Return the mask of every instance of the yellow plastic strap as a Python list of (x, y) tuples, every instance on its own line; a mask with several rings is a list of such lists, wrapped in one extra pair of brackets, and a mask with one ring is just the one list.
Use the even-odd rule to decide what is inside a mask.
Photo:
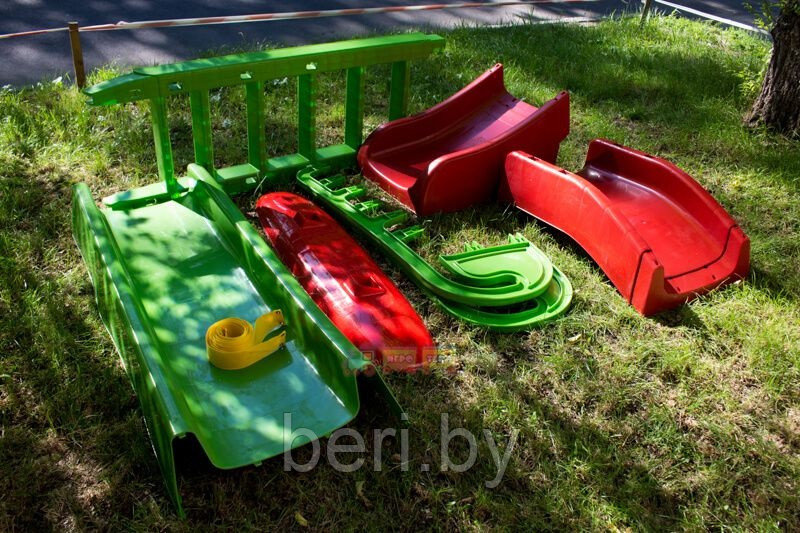
[(258, 317), (255, 323), (255, 327), (245, 320), (238, 318), (225, 318), (211, 325), (206, 332), (206, 343), (208, 359), (216, 367), (227, 370), (235, 370), (247, 367), (280, 349), (286, 343), (286, 335), (285, 331), (263, 342), (266, 335), (284, 324), (284, 318), (281, 310), (276, 310)]

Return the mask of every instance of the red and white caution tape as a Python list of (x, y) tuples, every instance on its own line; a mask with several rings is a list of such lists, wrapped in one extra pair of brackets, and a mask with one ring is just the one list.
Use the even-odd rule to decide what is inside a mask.
[(33, 30), (0, 35), (0, 39), (4, 39), (16, 37), (29, 36), (43, 34), (65, 31), (69, 29), (66, 27), (61, 27), (59, 28), (44, 29), (38, 30)]
[[(494, 8), (512, 6), (543, 4), (576, 3), (580, 2), (591, 3), (599, 0), (528, 0), (526, 1), (469, 2), (446, 4), (438, 4), (341, 9), (241, 15), (130, 22), (121, 21), (115, 24), (104, 24), (80, 27), (80, 31), (102, 31), (128, 29), (156, 28), (201, 25), (206, 25), (301, 19), (319, 18), (387, 13), (456, 9), (473, 8)], [(12, 33), (0, 35), (1, 39), (50, 33), (69, 30), (65, 27)]]

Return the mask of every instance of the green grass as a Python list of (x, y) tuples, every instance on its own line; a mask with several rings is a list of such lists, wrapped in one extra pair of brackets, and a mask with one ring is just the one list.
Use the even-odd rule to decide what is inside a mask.
[[(494, 242), (518, 230), (545, 250), (576, 286), (573, 308), (562, 321), (528, 333), (501, 335), (466, 326), (443, 314), (393, 268), (381, 262), (419, 310), (439, 344), (452, 348), (459, 372), (416, 376), (391, 375), (387, 378), (413, 419), (409, 472), (392, 463), (373, 473), (369, 462), (355, 474), (338, 473), (324, 463), (309, 474), (283, 473), (280, 457), (260, 466), (223, 473), (200, 463), (196, 451), (183, 454), (180, 482), (189, 520), (178, 520), (166, 495), (133, 392), (95, 308), (91, 285), (69, 231), (70, 185), (88, 181), (95, 198), (155, 180), (155, 166), (147, 111), (141, 106), (89, 109), (75, 89), (52, 83), (0, 95), (0, 529), (163, 529), (312, 527), (316, 529), (404, 528), (481, 529), (800, 529), (800, 144), (777, 136), (745, 129), (740, 119), (755, 95), (769, 45), (741, 32), (674, 18), (655, 18), (640, 31), (636, 20), (609, 21), (593, 26), (544, 26), (452, 31), (444, 54), (413, 66), (413, 111), (438, 102), (499, 60), (505, 64), (509, 90), (537, 104), (566, 88), (572, 96), (572, 133), (562, 147), (558, 162), (568, 169), (579, 169), (589, 139), (603, 136), (670, 159), (699, 180), (740, 223), (752, 241), (752, 272), (748, 279), (652, 319), (643, 318), (626, 304), (597, 267), (570, 241), (522, 215), (493, 206), (431, 219), (423, 255), (458, 250), (464, 241)], [(477, 434), (485, 427), (503, 444), (515, 428), (520, 438), (501, 486), (493, 490), (483, 486), (496, 472), (483, 444), (476, 467), (464, 474), (419, 471), (422, 463), (439, 464), (438, 424), (441, 411)], [(240, 163), (245, 157), (243, 98), (240, 90), (223, 90), (213, 102), (218, 165)], [(294, 148), (292, 80), (269, 86), (267, 138), (282, 153)], [(328, 142), (340, 133), (342, 77), (324, 79), (320, 137)], [(386, 70), (369, 70), (367, 127), (386, 120)], [(171, 114), (177, 163), (184, 166), (191, 158), (190, 116), (185, 104)], [(395, 424), (380, 400), (369, 398), (352, 427), (363, 433)], [(102, 69), (91, 76), (95, 83), (118, 73)], [(399, 452), (399, 442), (389, 442), (383, 456)], [(252, 206), (253, 197), (243, 197), (240, 205)]]

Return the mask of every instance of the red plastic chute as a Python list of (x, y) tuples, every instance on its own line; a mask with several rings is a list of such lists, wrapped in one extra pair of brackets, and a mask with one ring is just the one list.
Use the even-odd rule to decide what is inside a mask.
[(264, 195), (257, 200), (256, 210), (263, 229), (277, 253), (305, 289), (336, 326), (351, 342), (386, 370), (412, 372), (428, 366), (435, 358), (435, 345), (423, 322), (403, 295), (372, 259), (343, 229), (335, 220), (307, 199), (284, 191)]
[(379, 127), (371, 134), (359, 150), (358, 159), (363, 174), (420, 216), (459, 210), (493, 200), (501, 176), (506, 155), (513, 150), (523, 150), (549, 161), (555, 161), (560, 143), (569, 132), (569, 95), (564, 91), (539, 109), (514, 97), (504, 87), (502, 64), (497, 64), (450, 98), (419, 114), (390, 122)]
[(588, 252), (631, 305), (646, 316), (677, 306), (701, 293), (747, 275), (749, 268), (749, 240), (737, 224), (706, 190), (687, 174), (668, 161), (604, 140), (596, 140), (591, 143), (583, 169), (575, 174), (523, 152), (512, 152), (506, 159), (506, 177), (500, 188), (501, 198), (512, 202), (523, 211), (566, 233)]

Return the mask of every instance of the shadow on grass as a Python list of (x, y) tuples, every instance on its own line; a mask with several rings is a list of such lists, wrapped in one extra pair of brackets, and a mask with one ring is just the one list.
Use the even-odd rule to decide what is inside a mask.
[[(401, 529), (437, 524), (456, 528), (467, 520), (491, 521), (512, 519), (520, 527), (563, 531), (581, 520), (581, 505), (588, 505), (591, 499), (601, 500), (621, 515), (626, 523), (646, 529), (662, 529), (675, 524), (680, 518), (676, 499), (641, 465), (599, 428), (575, 421), (540, 398), (526, 397), (530, 409), (540, 415), (538, 423), (549, 428), (549, 439), (526, 436), (532, 428), (516, 428), (522, 431), (505, 478), (497, 489), (485, 489), (483, 484), (497, 474), (481, 431), (484, 427), (480, 406), (468, 409), (443, 396), (456, 393), (451, 377), (400, 377), (393, 381), (398, 390), (412, 394), (420, 389), (432, 391), (427, 400), (437, 400), (437, 409), (416, 412), (409, 434), (408, 471), (404, 472), (398, 455), (401, 450), (397, 421), (387, 416), (380, 399), (366, 401), (359, 416), (348, 426), (365, 437), (365, 454), (338, 454), (338, 458), (344, 465), (363, 457), (365, 466), (351, 474), (337, 471), (327, 462), (327, 439), (321, 440), (319, 465), (308, 473), (284, 472), (282, 457), (272, 458), (260, 466), (221, 472), (209, 465), (196, 442), (186, 438), (180, 445), (181, 485), (189, 523), (199, 526), (218, 520), (230, 525), (245, 523), (249, 509), (260, 508), (275, 526), (295, 527), (295, 510), (314, 525), (337, 524), (353, 513), (367, 513), (371, 523), (391, 524)], [(478, 462), (465, 473), (441, 472), (439, 413), (449, 413), (450, 429), (463, 426), (475, 435), (478, 442)], [(560, 499), (553, 486), (563, 474), (555, 465), (567, 463), (575, 465), (585, 483), (570, 505)], [(374, 429), (397, 428), (398, 438), (387, 437), (381, 451), (382, 471), (375, 471), (373, 433)], [(459, 464), (467, 458), (465, 440), (452, 439), (449, 449), (450, 459)], [(293, 459), (300, 465), (312, 460), (310, 445), (293, 451)], [(507, 374), (493, 378), (512, 394), (520, 394)], [(518, 458), (521, 452), (527, 457), (535, 456), (539, 464), (522, 463)], [(501, 452), (505, 451), (507, 436), (497, 436)], [(456, 513), (452, 506), (456, 501), (463, 507)]]
[(24, 175), (30, 182), (22, 191), (5, 187), (4, 211), (27, 205), (25, 215), (17, 220), (23, 232), (4, 226), (4, 238), (16, 235), (20, 249), (6, 255), (1, 271), (6, 288), (16, 299), (16, 304), (3, 319), (3, 370), (9, 376), (1, 384), (8, 411), (3, 412), (3, 426), (7, 428), (0, 446), (0, 483), (4, 495), (0, 528), (37, 530), (67, 527), (103, 527), (118, 506), (130, 510), (142, 485), (135, 480), (158, 474), (157, 465), (151, 460), (149, 445), (130, 384), (108, 339), (96, 315), (92, 290), (88, 277), (76, 286), (61, 277), (76, 266), (68, 214), (69, 182)]

